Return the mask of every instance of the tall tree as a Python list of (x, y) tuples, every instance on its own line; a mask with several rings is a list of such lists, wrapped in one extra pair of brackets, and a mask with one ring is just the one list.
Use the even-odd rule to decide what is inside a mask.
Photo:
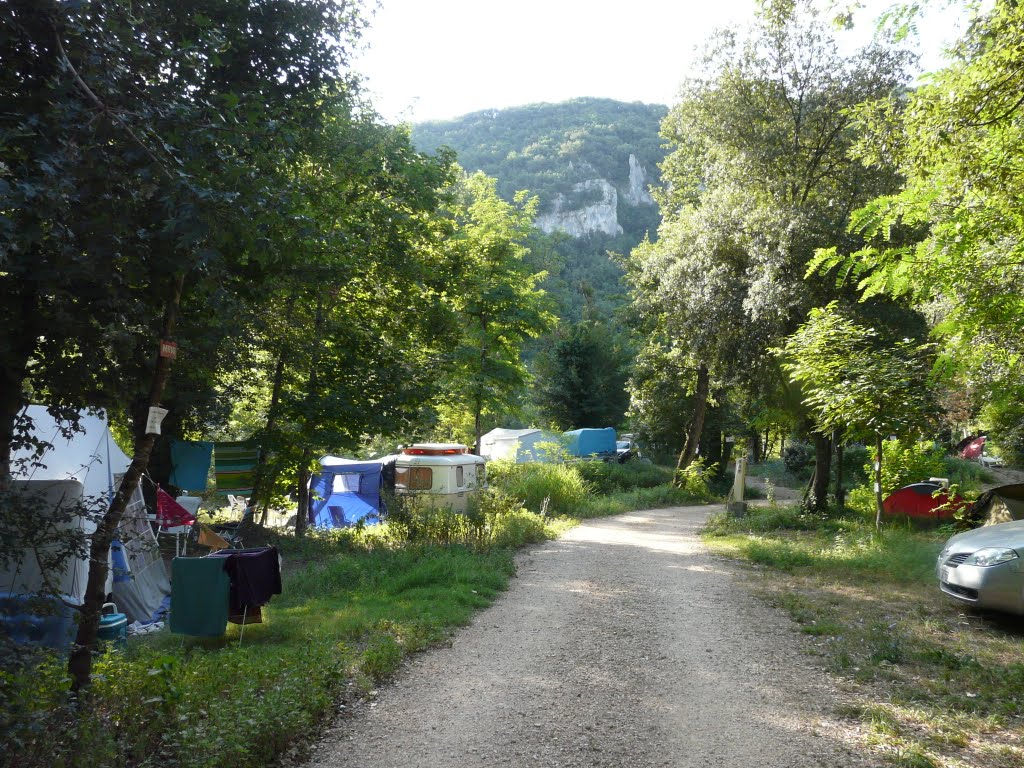
[(538, 352), (534, 365), (536, 380), (534, 399), (542, 418), (564, 430), (578, 428), (620, 426), (629, 402), (625, 387), (631, 351), (608, 322), (600, 322), (594, 317), (554, 333), (547, 344)]
[[(896, 177), (890, 168), (858, 165), (848, 154), (856, 136), (847, 108), (897, 89), (903, 81), (906, 55), (875, 45), (842, 59), (825, 26), (816, 20), (809, 2), (778, 1), (765, 3), (756, 25), (745, 39), (724, 31), (714, 39), (704, 63), (704, 75), (687, 83), (677, 104), (663, 123), (662, 133), (674, 149), (663, 164), (662, 177), (666, 184), (658, 199), (664, 217), (657, 243), (644, 243), (632, 252), (629, 266), (637, 308), (659, 332), (687, 351), (705, 394), (720, 383), (755, 383), (764, 370), (767, 348), (793, 330), (810, 309), (832, 295), (824, 281), (803, 282), (804, 267), (817, 248), (844, 237), (847, 214), (881, 191), (895, 189)], [(689, 432), (698, 438), (708, 398), (697, 395)], [(689, 439), (680, 456), (681, 467), (691, 458), (695, 447)]]
[(453, 212), (455, 230), (450, 245), (455, 271), (450, 290), (461, 328), (461, 338), (450, 355), (445, 408), (450, 414), (468, 414), (477, 451), (483, 431), (484, 417), (488, 412), (507, 412), (510, 404), (523, 395), (530, 377), (521, 356), (524, 344), (550, 328), (554, 322), (545, 293), (539, 286), (546, 273), (532, 271), (528, 262), (525, 242), (530, 232), (537, 202), (520, 192), (510, 204), (497, 195), (495, 180), (479, 172), (464, 179), (456, 193)]
[(1024, 390), (1019, 384), (1024, 356), (1024, 206), (1020, 192), (1024, 181), (1024, 47), (1024, 7), (1010, 0), (997, 0), (991, 10), (979, 16), (951, 52), (950, 63), (909, 95), (891, 95), (860, 107), (854, 115), (867, 129), (856, 150), (866, 162), (894, 163), (907, 180), (898, 193), (879, 196), (859, 209), (851, 218), (850, 231), (869, 240), (867, 248), (837, 247), (822, 251), (812, 266), (814, 271), (834, 271), (842, 281), (856, 282), (865, 297), (885, 295), (909, 298), (928, 313), (950, 359), (965, 372), (972, 389), (1010, 419), (1001, 423), (1008, 430), (1021, 429), (1021, 422), (1012, 423)]
[[(153, 354), (160, 337), (174, 331), (178, 305), (197, 286), (208, 297), (217, 282), (265, 284), (284, 252), (260, 228), (287, 197), (276, 170), (304, 127), (318, 122), (326, 107), (351, 101), (352, 83), (343, 75), (349, 47), (362, 28), (358, 5), (321, 0), (256, 5), (243, 0), (212, 4), (203, 0), (68, 3), (11, 1), (0, 18), (0, 40), (5, 64), (0, 75), (6, 106), (0, 118), (0, 316), (0, 482), (9, 478), (11, 445), (31, 427), (19, 415), (27, 402), (40, 401), (72, 415), (83, 405), (152, 404), (162, 399), (169, 372), (166, 359)], [(77, 688), (88, 684), (106, 572), (106, 552), (131, 489), (148, 461), (154, 438), (139, 428), (132, 466), (89, 543), (94, 555), (75, 648), (68, 664)], [(224, 320), (207, 311), (207, 330)]]
[(817, 430), (826, 433), (836, 429), (845, 430), (851, 437), (872, 442), (876, 451), (874, 487), (876, 502), (876, 529), (881, 530), (882, 504), (882, 441), (890, 435), (905, 436), (923, 425), (934, 412), (934, 398), (928, 385), (933, 348), (906, 340), (888, 342), (874, 329), (860, 325), (842, 313), (835, 302), (824, 308), (812, 310), (809, 320), (788, 338), (781, 353), (784, 367), (802, 388), (806, 403), (814, 414)]

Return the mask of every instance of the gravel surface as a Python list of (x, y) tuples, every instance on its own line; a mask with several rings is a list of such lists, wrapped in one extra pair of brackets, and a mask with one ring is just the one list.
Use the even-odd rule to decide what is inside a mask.
[(308, 766), (408, 767), (461, 766), (668, 766), (846, 767), (875, 765), (845, 745), (854, 743), (833, 713), (840, 696), (806, 653), (804, 639), (784, 614), (755, 599), (736, 579), (729, 562), (710, 556), (698, 538), (702, 522), (716, 507), (701, 506), (639, 512), (584, 523), (557, 541), (525, 551), (518, 559), (518, 574), (507, 593), (455, 636), (452, 645), (413, 657), (394, 681), (369, 701), (340, 716), (314, 750)]

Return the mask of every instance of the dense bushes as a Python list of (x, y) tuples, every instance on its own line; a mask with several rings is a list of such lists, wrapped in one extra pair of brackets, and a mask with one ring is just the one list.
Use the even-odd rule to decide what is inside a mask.
[(532, 512), (580, 517), (591, 517), (607, 514), (615, 514), (648, 506), (661, 506), (708, 500), (709, 492), (703, 483), (688, 482), (682, 489), (671, 488), (672, 470), (639, 462), (620, 463), (589, 461), (557, 464), (532, 463), (516, 464), (504, 460), (488, 464), (488, 474), (491, 484), (510, 496), (522, 500), (523, 506)]
[(815, 460), (815, 450), (812, 444), (805, 442), (793, 440), (786, 445), (782, 455), (783, 462), (788, 472), (797, 477), (808, 477)]

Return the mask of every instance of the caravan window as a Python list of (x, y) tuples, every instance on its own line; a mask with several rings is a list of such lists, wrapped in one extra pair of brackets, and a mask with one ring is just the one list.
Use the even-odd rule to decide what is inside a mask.
[(360, 475), (357, 473), (346, 473), (344, 474), (336, 474), (333, 476), (332, 493), (358, 493), (360, 489)]
[(456, 478), (457, 486), (460, 487), (464, 486), (464, 470), (463, 466), (456, 466)]
[(395, 474), (395, 484), (397, 488), (408, 490), (429, 490), (432, 486), (432, 469), (429, 467), (396, 467)]

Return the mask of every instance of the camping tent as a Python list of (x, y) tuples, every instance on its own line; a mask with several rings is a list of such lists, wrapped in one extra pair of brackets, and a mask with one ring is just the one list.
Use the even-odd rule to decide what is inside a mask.
[(967, 519), (982, 525), (990, 525), (1024, 519), (1024, 484), (1010, 484), (991, 489), (985, 492), (971, 505), (966, 515)]
[(320, 461), (322, 468), (320, 474), (313, 476), (310, 482), (309, 522), (312, 526), (326, 528), (346, 527), (361, 521), (368, 522), (379, 522), (381, 510), (380, 488), (382, 467), (380, 461), (357, 461), (326, 455)]
[(888, 517), (905, 516), (916, 521), (932, 521), (939, 522), (951, 520), (957, 510), (966, 505), (963, 499), (956, 495), (951, 500), (944, 486), (935, 482), (920, 482), (908, 485), (896, 490), (883, 501), (883, 511)]
[(960, 451), (960, 458), (971, 460), (977, 459), (983, 455), (986, 441), (986, 436), (981, 436), (973, 439), (964, 446)]
[(566, 443), (566, 449), (570, 456), (579, 457), (598, 455), (616, 457), (616, 432), (614, 428), (586, 428), (569, 431), (564, 433), (564, 439)]
[[(38, 460), (32, 461), (29, 449), (16, 450), (12, 457), (13, 489), (31, 504), (38, 505), (40, 520), (39, 530), (49, 527), (65, 531), (70, 530), (87, 539), (96, 529), (95, 515), (76, 514), (84, 508), (99, 514), (108, 505), (122, 474), (127, 470), (131, 460), (114, 441), (103, 413), (80, 413), (79, 429), (69, 435), (43, 406), (29, 406), (27, 414), (32, 421), (32, 436), (48, 446)], [(108, 576), (106, 591), (125, 604), (118, 607), (133, 620), (147, 621), (170, 591), (165, 568), (156, 550), (155, 537), (146, 517), (141, 489), (135, 488), (118, 531), (119, 541), (112, 549), (116, 556)], [(74, 606), (82, 603), (88, 577), (89, 561), (87, 552), (74, 553), (56, 563), (46, 563), (60, 548), (58, 532), (40, 552), (28, 547), (16, 558), (0, 567), (0, 594), (17, 595), (55, 593)]]
[(547, 454), (536, 444), (548, 442), (558, 443), (558, 437), (538, 429), (508, 429), (496, 428), (481, 436), (480, 456), (488, 460), (509, 459), (519, 463), (548, 460)]

